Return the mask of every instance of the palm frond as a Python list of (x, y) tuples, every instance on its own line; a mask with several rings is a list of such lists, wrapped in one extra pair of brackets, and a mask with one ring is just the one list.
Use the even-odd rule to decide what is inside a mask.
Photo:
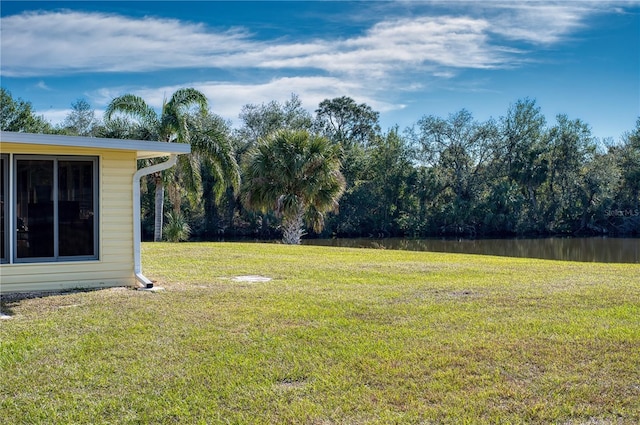
[(198, 121), (189, 123), (189, 127), (192, 128), (190, 139), (192, 152), (204, 159), (216, 178), (216, 183), (214, 188), (216, 200), (220, 200), (227, 187), (232, 187), (234, 191), (237, 191), (240, 185), (240, 172), (235, 153), (234, 148), (224, 126), (219, 121), (213, 120), (203, 120), (204, 124)]
[(105, 120), (110, 121), (119, 113), (126, 115), (137, 120), (140, 125), (150, 130), (150, 133), (156, 133), (159, 124), (158, 115), (142, 98), (132, 94), (126, 94), (112, 100), (107, 107), (104, 114)]
[(183, 88), (174, 92), (167, 104), (167, 110), (179, 111), (179, 114), (185, 114), (188, 108), (195, 106), (199, 108), (201, 114), (207, 114), (208, 104), (206, 96), (199, 91), (193, 88)]
[(345, 181), (340, 171), (341, 161), (341, 152), (338, 146), (319, 136), (312, 136), (304, 131), (280, 131), (260, 141), (248, 152), (243, 185), (243, 200), (248, 208), (264, 211), (271, 210), (286, 221), (290, 221), (301, 214), (305, 214), (305, 221), (316, 231), (321, 230), (324, 224), (324, 213), (328, 211), (336, 211), (340, 196), (344, 193)]

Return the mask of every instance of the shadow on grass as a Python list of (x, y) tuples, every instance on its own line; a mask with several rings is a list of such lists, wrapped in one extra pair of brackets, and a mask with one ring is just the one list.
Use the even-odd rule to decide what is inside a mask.
[(30, 299), (35, 299), (53, 297), (79, 293), (88, 293), (114, 288), (80, 288), (76, 289), (72, 289), (52, 291), (39, 291), (14, 293), (0, 294), (0, 319), (9, 319), (15, 316), (14, 308), (19, 305), (22, 301)]

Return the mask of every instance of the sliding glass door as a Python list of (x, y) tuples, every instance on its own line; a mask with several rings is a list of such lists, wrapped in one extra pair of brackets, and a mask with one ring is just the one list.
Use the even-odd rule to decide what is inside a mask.
[(72, 157), (15, 156), (15, 236), (16, 246), (15, 257), (17, 262), (48, 261), (65, 261), (75, 259), (96, 259), (98, 255), (97, 248), (97, 233), (98, 229), (97, 214), (97, 158)]

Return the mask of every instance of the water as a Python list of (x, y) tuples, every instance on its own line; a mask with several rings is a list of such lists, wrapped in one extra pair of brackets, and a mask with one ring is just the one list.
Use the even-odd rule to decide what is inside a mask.
[(303, 240), (303, 244), (308, 245), (347, 247), (378, 248), (419, 251), (479, 254), (502, 256), (588, 262), (621, 263), (640, 263), (640, 238), (552, 238), (530, 239), (489, 239), (467, 240), (419, 239), (389, 238), (385, 239), (374, 239), (363, 238), (359, 239), (311, 239)]

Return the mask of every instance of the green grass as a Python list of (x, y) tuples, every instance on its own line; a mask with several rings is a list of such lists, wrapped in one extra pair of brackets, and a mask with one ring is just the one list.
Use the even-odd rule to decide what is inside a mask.
[[(155, 293), (118, 289), (68, 293), (40, 298), (3, 301), (2, 310), (14, 318), (0, 321), (0, 424), (70, 423), (299, 424), (484, 423), (633, 424), (640, 422), (640, 265), (578, 263), (451, 254), (240, 243), (143, 244), (144, 273), (167, 290)], [(274, 278), (269, 283), (234, 282), (237, 275), (260, 275)]]

